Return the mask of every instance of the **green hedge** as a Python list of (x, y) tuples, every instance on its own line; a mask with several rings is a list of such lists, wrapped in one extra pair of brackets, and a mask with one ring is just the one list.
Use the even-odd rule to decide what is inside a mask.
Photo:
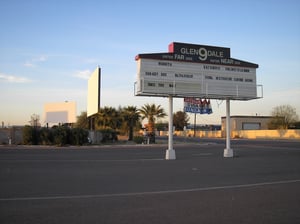
[(55, 126), (51, 128), (35, 128), (31, 126), (25, 126), (23, 129), (23, 144), (30, 145), (56, 145), (60, 146), (67, 145), (82, 145), (88, 143), (88, 131), (84, 129), (80, 128), (70, 128), (66, 126)]
[(144, 140), (144, 136), (134, 136), (133, 139), (134, 142), (138, 144), (142, 144)]

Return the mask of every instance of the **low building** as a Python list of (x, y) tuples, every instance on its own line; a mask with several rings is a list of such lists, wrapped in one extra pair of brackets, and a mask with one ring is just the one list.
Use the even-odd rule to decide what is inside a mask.
[[(268, 130), (268, 123), (271, 121), (272, 117), (270, 116), (232, 116), (230, 117), (231, 131), (250, 130)], [(225, 132), (226, 128), (226, 117), (222, 117), (221, 120), (221, 130)]]

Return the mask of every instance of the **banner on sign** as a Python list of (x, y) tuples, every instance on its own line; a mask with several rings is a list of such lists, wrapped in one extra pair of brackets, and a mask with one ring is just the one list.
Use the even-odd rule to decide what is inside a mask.
[(202, 99), (190, 97), (188, 98), (184, 98), (184, 111), (187, 112), (192, 113), (207, 114), (211, 114), (212, 112), (211, 104), (209, 99)]

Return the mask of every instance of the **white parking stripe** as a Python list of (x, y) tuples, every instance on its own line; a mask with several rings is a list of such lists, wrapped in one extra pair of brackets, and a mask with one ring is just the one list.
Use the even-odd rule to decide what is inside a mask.
[(214, 154), (212, 153), (199, 153), (195, 154), (192, 154), (192, 156), (210, 156)]
[(185, 189), (173, 190), (160, 191), (140, 192), (124, 193), (106, 194), (84, 195), (56, 196), (34, 197), (28, 197), (6, 198), (0, 198), (0, 202), (17, 201), (43, 200), (50, 200), (79, 199), (98, 198), (117, 197), (140, 196), (146, 195), (165, 194), (176, 193), (197, 192), (201, 191), (222, 190), (231, 189), (256, 187), (274, 185), (285, 184), (296, 183), (300, 182), (300, 179), (296, 179), (292, 180), (287, 180), (268, 182), (264, 182), (248, 184), (231, 185), (223, 186), (208, 187), (198, 188)]
[(26, 160), (26, 159), (19, 160), (5, 159), (0, 159), (0, 161), (11, 162), (43, 162), (41, 163), (46, 162), (83, 162), (129, 162), (148, 161), (159, 161), (164, 160), (166, 159), (158, 158), (150, 158), (148, 159), (105, 159), (91, 159), (93, 160), (87, 159), (89, 160), (85, 159), (33, 159), (35, 160), (30, 159)]

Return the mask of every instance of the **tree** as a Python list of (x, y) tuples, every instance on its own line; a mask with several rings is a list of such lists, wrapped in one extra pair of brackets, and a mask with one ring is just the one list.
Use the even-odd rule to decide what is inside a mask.
[(154, 135), (155, 122), (157, 118), (164, 118), (166, 115), (163, 108), (162, 109), (161, 105), (156, 106), (155, 104), (145, 104), (139, 111), (139, 112), (141, 116), (142, 120), (146, 118), (148, 121), (148, 131), (149, 133)]
[(37, 140), (36, 129), (31, 126), (27, 125), (22, 129), (23, 143), (23, 144), (28, 145), (37, 144)]
[(128, 140), (131, 141), (133, 140), (133, 130), (139, 120), (140, 116), (137, 107), (133, 106), (126, 106), (122, 111), (122, 116), (129, 130), (129, 136)]
[(87, 113), (85, 110), (84, 112), (80, 112), (82, 113), (78, 116), (77, 115), (77, 120), (75, 126), (77, 128), (88, 129), (89, 127), (89, 121), (87, 117)]
[(176, 112), (173, 116), (173, 125), (175, 126), (175, 130), (182, 131), (183, 131), (185, 125), (186, 126), (187, 126), (189, 119), (188, 115), (187, 114), (187, 113), (180, 111)]
[(32, 127), (36, 128), (41, 126), (40, 121), (40, 116), (36, 114), (32, 114), (29, 122)]
[(121, 126), (121, 117), (119, 111), (118, 112), (115, 108), (109, 107), (103, 107), (105, 108), (101, 108), (99, 112), (96, 116), (96, 129), (105, 129), (110, 128), (114, 130), (115, 130)]
[(280, 128), (287, 129), (294, 123), (298, 120), (298, 117), (296, 113), (296, 109), (293, 107), (289, 105), (283, 105), (273, 108), (273, 109), (271, 113), (272, 117), (272, 118), (269, 124), (269, 128), (274, 129), (278, 129)]

